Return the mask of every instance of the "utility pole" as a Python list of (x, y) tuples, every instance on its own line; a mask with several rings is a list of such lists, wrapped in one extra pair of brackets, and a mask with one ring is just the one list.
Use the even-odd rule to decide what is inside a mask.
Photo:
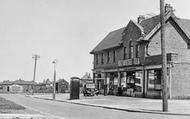
[(160, 12), (161, 28), (161, 44), (162, 60), (162, 82), (161, 80), (162, 84), (162, 101), (163, 107), (162, 105), (163, 109), (162, 107), (163, 112), (167, 112), (168, 110), (168, 98), (167, 85), (168, 81), (167, 83), (167, 63), (165, 45), (165, 13), (164, 0), (160, 0)]
[(56, 88), (56, 66), (57, 60), (55, 58), (55, 61), (54, 59), (52, 63), (54, 64), (54, 75), (53, 88), (53, 100), (55, 100)]
[(34, 63), (34, 70), (33, 79), (32, 92), (32, 96), (34, 92), (34, 86), (36, 73), (36, 69), (37, 61), (40, 57), (40, 56), (36, 54), (31, 57), (33, 58), (35, 62)]

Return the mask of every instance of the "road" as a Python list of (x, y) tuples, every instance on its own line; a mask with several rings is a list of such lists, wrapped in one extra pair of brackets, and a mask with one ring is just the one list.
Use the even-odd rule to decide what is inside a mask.
[(52, 101), (48, 100), (39, 99), (28, 97), (24, 96), (26, 95), (16, 94), (1, 94), (0, 96), (1, 96), (9, 100), (13, 101), (18, 104), (25, 106), (27, 108), (29, 108), (42, 113), (47, 114), (50, 116), (55, 116), (60, 118), (69, 119), (189, 119), (190, 117), (188, 116), (169, 115), (145, 113), (141, 113), (122, 111), (110, 109), (107, 109), (103, 108), (86, 106), (80, 105), (72, 104), (61, 102)]

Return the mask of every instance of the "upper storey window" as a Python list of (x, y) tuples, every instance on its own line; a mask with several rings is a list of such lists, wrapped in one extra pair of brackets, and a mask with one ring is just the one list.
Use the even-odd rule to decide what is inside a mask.
[(107, 55), (107, 63), (111, 62), (110, 61), (110, 55), (108, 50)]
[(101, 57), (101, 64), (104, 64), (104, 54), (102, 52)]
[(134, 57), (133, 54), (134, 54), (133, 51), (134, 53), (133, 46), (133, 42), (132, 39), (129, 43), (129, 59), (130, 59)]
[(117, 51), (113, 50), (113, 61), (115, 64), (116, 60), (116, 52)]
[(125, 46), (124, 48), (123, 51), (124, 49), (124, 53), (123, 56), (124, 54), (123, 58), (126, 59), (127, 57), (127, 48)]
[(98, 54), (95, 54), (95, 61), (97, 65), (98, 63)]
[(136, 48), (136, 58), (140, 57), (139, 56), (140, 47), (137, 43)]

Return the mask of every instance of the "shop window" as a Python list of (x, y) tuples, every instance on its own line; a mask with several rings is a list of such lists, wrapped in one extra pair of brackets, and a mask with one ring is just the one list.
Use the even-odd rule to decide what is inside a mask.
[(142, 92), (143, 80), (142, 82), (143, 78), (143, 72), (141, 71), (136, 71), (135, 74), (135, 88), (136, 92)]
[(129, 59), (132, 59), (133, 57), (133, 43), (132, 39), (129, 43)]
[(161, 70), (148, 70), (148, 90), (151, 91), (161, 91)]
[(121, 84), (122, 88), (126, 88), (126, 72), (121, 72)]
[(117, 72), (113, 72), (115, 73), (110, 73), (110, 77), (109, 86), (109, 94), (112, 95), (116, 93), (117, 92), (115, 92), (118, 86), (118, 77)]
[(127, 84), (127, 88), (135, 89), (135, 72), (127, 72), (127, 82), (126, 80)]

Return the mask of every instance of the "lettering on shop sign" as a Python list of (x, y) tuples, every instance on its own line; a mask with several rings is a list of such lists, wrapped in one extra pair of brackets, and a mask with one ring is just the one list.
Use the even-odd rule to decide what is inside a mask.
[(140, 64), (140, 62), (139, 58), (132, 58), (134, 59), (121, 60), (118, 61), (118, 66), (125, 66), (136, 65)]

